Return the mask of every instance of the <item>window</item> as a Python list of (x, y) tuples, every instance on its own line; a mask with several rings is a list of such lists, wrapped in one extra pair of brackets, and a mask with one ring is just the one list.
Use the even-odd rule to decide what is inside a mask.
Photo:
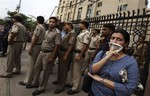
[(62, 6), (61, 11), (62, 14), (63, 12), (63, 10), (64, 6)]
[(81, 19), (82, 8), (83, 7), (79, 8), (78, 13), (77, 19)]
[(71, 20), (70, 19), (70, 11), (68, 14), (67, 21)]
[(119, 0), (119, 2), (122, 2), (124, 0)]
[(117, 12), (124, 11), (128, 10), (127, 9), (128, 4), (126, 4), (118, 6)]
[(72, 8), (72, 1), (70, 1), (70, 4), (69, 8)]
[(82, 5), (84, 1), (85, 0), (80, 0), (79, 3), (79, 5)]
[(127, 9), (128, 4), (124, 4), (126, 5), (123, 5), (123, 11), (126, 11)]
[(92, 14), (92, 4), (91, 4), (89, 5), (88, 6), (87, 11), (86, 18), (90, 18)]
[(96, 12), (96, 16), (100, 16), (101, 14), (101, 10), (99, 10)]
[(60, 15), (60, 20), (62, 20), (62, 15)]
[(102, 2), (99, 2), (97, 5), (97, 7), (101, 7), (102, 6)]
[(58, 7), (57, 14), (59, 14), (59, 9)]

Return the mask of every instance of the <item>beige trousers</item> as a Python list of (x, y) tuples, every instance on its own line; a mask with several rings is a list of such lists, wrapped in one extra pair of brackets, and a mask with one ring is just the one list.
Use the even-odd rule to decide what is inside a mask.
[(79, 53), (74, 53), (74, 56), (72, 57), (74, 57), (72, 65), (72, 81), (73, 85), (72, 90), (75, 91), (79, 91), (80, 89), (81, 78), (81, 74), (82, 72), (81, 71), (84, 60), (84, 59), (82, 56), (81, 59), (79, 61), (75, 61), (75, 57), (79, 55)]
[(23, 42), (19, 42), (21, 43), (14, 43), (10, 45), (8, 45), (8, 49), (7, 53), (8, 55), (7, 60), (7, 64), (6, 73), (11, 74), (12, 74), (14, 66), (15, 64), (16, 71), (19, 72), (21, 71), (21, 55), (23, 46)]
[[(40, 54), (39, 54), (35, 64), (34, 70), (33, 74), (34, 74), (33, 78), (32, 85), (38, 85), (39, 83), (39, 86), (38, 90), (41, 90), (39, 91), (44, 90), (45, 90), (49, 77), (50, 71), (52, 68), (53, 64), (49, 64), (48, 62), (48, 58), (51, 53), (52, 52), (48, 53), (44, 53), (40, 52)], [(40, 74), (43, 69), (42, 79), (41, 77), (40, 83), (39, 80)]]
[(27, 84), (31, 84), (33, 79), (33, 74), (35, 63), (39, 54), (41, 47), (41, 45), (35, 45), (34, 47), (31, 55), (29, 55), (29, 64), (28, 64), (26, 76), (23, 82)]

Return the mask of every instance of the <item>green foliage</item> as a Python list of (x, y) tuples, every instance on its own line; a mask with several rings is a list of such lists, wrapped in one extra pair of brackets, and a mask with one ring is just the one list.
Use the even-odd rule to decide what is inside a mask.
[(3, 19), (0, 19), (0, 25), (3, 25), (5, 23)]
[[(21, 13), (19, 13), (22, 17), (23, 19), (23, 23), (26, 27), (27, 29), (31, 29), (31, 31), (34, 27), (35, 25), (36, 27), (36, 21), (33, 20), (27, 16)], [(18, 13), (15, 11), (13, 12), (8, 11), (7, 14), (11, 17), (12, 17), (16, 14)]]

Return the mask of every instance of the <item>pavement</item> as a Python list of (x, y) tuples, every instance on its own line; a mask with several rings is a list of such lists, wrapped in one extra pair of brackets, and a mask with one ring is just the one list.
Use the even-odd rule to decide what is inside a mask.
[[(21, 58), (22, 62), (21, 67), (22, 65), (21, 74), (17, 75), (14, 75), (13, 78), (0, 78), (0, 96), (32, 96), (32, 92), (36, 90), (36, 88), (28, 89), (27, 89), (23, 86), (22, 86), (17, 83), (24, 80), (27, 69), (27, 67), (29, 60), (27, 52), (28, 48), (30, 44), (27, 44), (27, 46), (25, 50), (23, 50)], [(58, 94), (54, 94), (54, 90), (58, 88), (58, 86), (51, 83), (56, 80), (57, 76), (57, 64), (55, 64), (52, 75), (50, 75), (48, 85), (47, 83), (47, 87), (45, 91), (45, 92), (37, 96), (69, 96), (66, 92), (70, 89), (68, 88), (67, 88), (62, 92)], [(1, 74), (5, 71), (7, 62), (7, 57), (0, 57), (0, 74)], [(88, 95), (81, 90), (79, 93), (72, 95), (75, 96), (86, 96)], [(70, 71), (69, 71), (67, 83), (70, 81)], [(82, 79), (81, 81), (83, 81), (83, 76)]]

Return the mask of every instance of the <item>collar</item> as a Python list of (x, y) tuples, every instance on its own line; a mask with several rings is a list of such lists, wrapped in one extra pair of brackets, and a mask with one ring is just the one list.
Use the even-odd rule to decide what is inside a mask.
[(89, 30), (85, 29), (81, 31), (83, 33)]

